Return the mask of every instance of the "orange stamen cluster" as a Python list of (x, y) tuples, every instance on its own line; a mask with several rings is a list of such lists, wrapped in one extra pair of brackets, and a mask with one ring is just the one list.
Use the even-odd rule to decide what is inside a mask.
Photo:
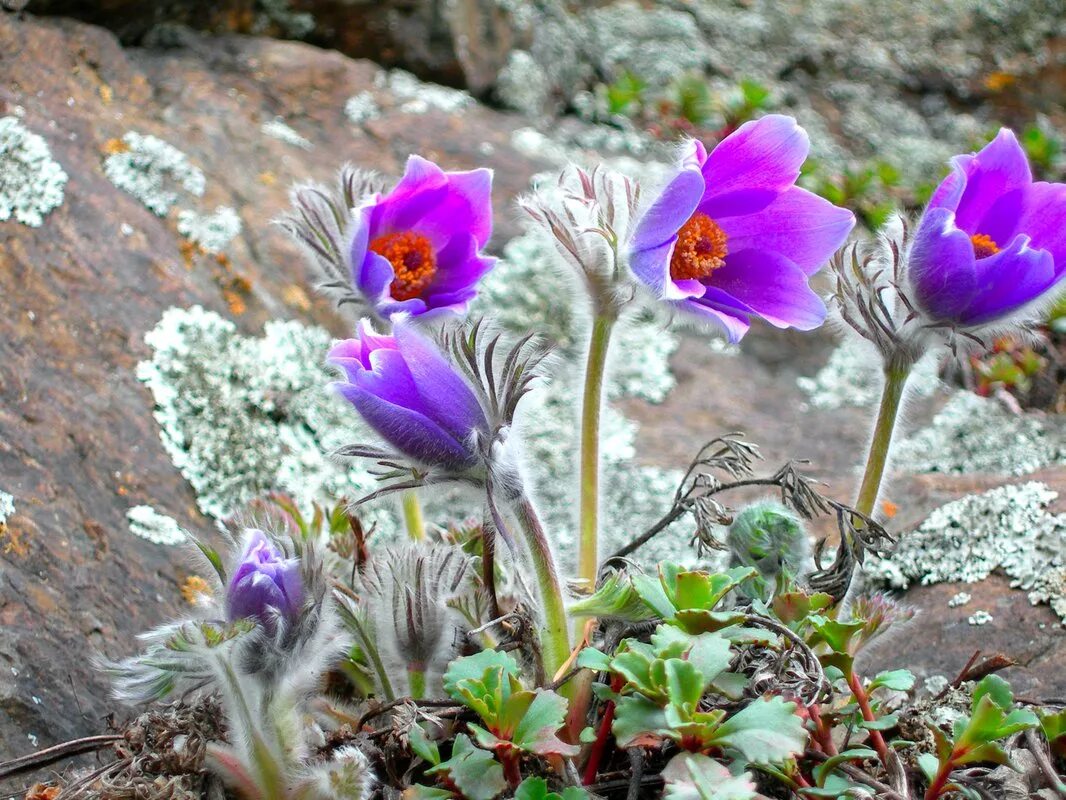
[(423, 235), (410, 230), (379, 236), (370, 243), (369, 249), (387, 259), (392, 266), (395, 276), (390, 288), (391, 296), (396, 300), (406, 300), (419, 296), (431, 282), (437, 272), (435, 255), (430, 240)]
[(670, 275), (674, 280), (691, 279), (703, 279), (709, 277), (713, 271), (723, 266), (728, 251), (726, 234), (715, 221), (702, 212), (696, 212), (680, 229), (670, 264)]
[(973, 247), (976, 258), (984, 258), (1000, 252), (1000, 248), (990, 236), (978, 233), (970, 237)]

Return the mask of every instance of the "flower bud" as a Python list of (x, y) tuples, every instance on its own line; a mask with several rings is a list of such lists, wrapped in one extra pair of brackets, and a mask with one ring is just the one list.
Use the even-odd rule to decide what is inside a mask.
[(245, 618), (255, 618), (269, 631), (275, 631), (279, 620), (293, 621), (300, 615), (304, 593), (299, 560), (285, 556), (262, 530), (250, 529), (246, 533), (242, 555), (228, 585), (226, 597), (227, 618), (232, 621)]

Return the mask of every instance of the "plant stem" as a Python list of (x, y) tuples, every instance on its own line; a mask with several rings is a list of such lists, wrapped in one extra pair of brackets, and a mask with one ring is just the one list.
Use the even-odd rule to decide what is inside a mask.
[(514, 508), (531, 554), (539, 588), (543, 617), (543, 627), (540, 632), (542, 658), (546, 681), (550, 683), (569, 657), (570, 648), (565, 609), (557, 571), (543, 527), (528, 497), (523, 494), (514, 499)]
[(426, 683), (424, 670), (418, 668), (414, 665), (409, 665), (408, 670), (408, 679), (410, 695), (414, 700), (422, 699), (425, 694)]
[(599, 462), (600, 424), (604, 378), (611, 333), (615, 320), (614, 315), (598, 313), (594, 316), (587, 358), (585, 378), (581, 426), (580, 489), (580, 536), (578, 577), (585, 581), (590, 591), (594, 589), (598, 571)]
[(888, 458), (895, 426), (907, 381), (910, 375), (911, 365), (909, 361), (900, 360), (899, 362), (890, 361), (885, 368), (885, 378), (880, 405), (863, 477), (855, 507), (860, 512), (869, 516), (873, 514)]
[(419, 499), (416, 493), (412, 490), (404, 493), (402, 501), (404, 521), (409, 537), (414, 541), (423, 541), (426, 537), (422, 511)]
[(940, 797), (947, 782), (954, 765), (954, 752), (951, 758), (941, 764), (935, 777), (928, 788), (924, 796), (924, 800), (936, 800)]
[[(860, 708), (864, 720), (869, 723), (875, 722), (876, 718), (870, 705), (868, 696), (859, 677), (855, 672), (851, 671), (848, 677), (849, 686)], [(886, 770), (889, 770), (889, 762), (888, 749), (880, 730), (868, 729), (870, 740)]]

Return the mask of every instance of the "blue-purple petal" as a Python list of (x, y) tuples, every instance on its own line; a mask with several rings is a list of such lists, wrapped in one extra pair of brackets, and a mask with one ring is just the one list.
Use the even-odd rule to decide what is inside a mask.
[(782, 192), (794, 185), (809, 151), (809, 138), (793, 117), (773, 114), (745, 123), (719, 143), (708, 155), (702, 169), (707, 186), (706, 196), (712, 198), (726, 198), (734, 193), (755, 189), (776, 193)]
[(949, 208), (928, 208), (919, 223), (908, 259), (907, 278), (920, 308), (936, 320), (954, 320), (962, 314), (972, 300), (977, 290), (975, 255), (970, 237), (956, 227), (953, 213)]
[(792, 260), (774, 252), (758, 250), (746, 250), (728, 255), (724, 266), (713, 273), (708, 289), (714, 288), (735, 299), (774, 326), (782, 328), (793, 327), (803, 331), (819, 327), (825, 320), (826, 308), (822, 299), (806, 285), (808, 277)]
[(973, 301), (960, 316), (960, 322), (975, 326), (991, 323), (1015, 312), (1036, 300), (1056, 282), (1054, 259), (1048, 251), (1031, 248), (1029, 237), (1020, 234), (999, 252), (976, 262), (977, 292)]

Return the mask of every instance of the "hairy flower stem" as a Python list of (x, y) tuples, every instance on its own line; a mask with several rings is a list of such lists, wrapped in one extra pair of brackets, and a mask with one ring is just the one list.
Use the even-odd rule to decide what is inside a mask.
[(521, 493), (514, 501), (514, 509), (531, 555), (537, 579), (543, 616), (543, 627), (540, 633), (543, 666), (546, 682), (552, 682), (557, 672), (566, 662), (570, 654), (570, 648), (565, 609), (557, 571), (543, 527), (529, 499)]
[(417, 494), (412, 490), (404, 493), (402, 501), (404, 521), (409, 537), (414, 541), (424, 541), (426, 537), (425, 528), (421, 505)]
[(904, 392), (911, 370), (911, 363), (907, 361), (894, 362), (890, 360), (885, 369), (885, 380), (880, 405), (863, 477), (855, 507), (859, 512), (872, 516), (881, 486), (891, 444), (894, 430)]
[(408, 679), (410, 695), (414, 700), (423, 699), (425, 695), (426, 683), (424, 670), (417, 668), (411, 664), (408, 669)]
[(600, 443), (600, 421), (604, 380), (611, 333), (616, 318), (613, 314), (599, 312), (594, 316), (586, 365), (582, 415), (580, 471), (580, 536), (578, 578), (584, 581), (590, 591), (594, 589), (598, 571), (599, 477), (600, 469), (599, 447)]
[[(870, 724), (877, 721), (870, 705), (868, 696), (862, 684), (861, 678), (852, 670), (848, 677), (849, 686), (858, 704), (864, 720)], [(871, 742), (886, 770), (890, 771), (888, 749), (881, 732), (874, 729), (869, 729), (868, 733)]]

